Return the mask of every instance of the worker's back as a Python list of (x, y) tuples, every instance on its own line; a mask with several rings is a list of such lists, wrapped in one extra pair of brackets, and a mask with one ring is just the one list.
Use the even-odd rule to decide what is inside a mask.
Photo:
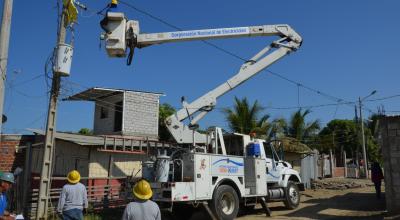
[(60, 198), (58, 207), (60, 212), (67, 210), (74, 209), (81, 209), (81, 210), (86, 207), (87, 207), (87, 196), (86, 189), (84, 185), (78, 182), (79, 183), (73, 184), (67, 184), (63, 187)]
[(154, 202), (150, 200), (142, 201), (138, 201), (132, 202), (128, 204), (124, 212), (122, 219), (125, 220), (161, 220), (161, 215), (160, 210), (157, 204)]

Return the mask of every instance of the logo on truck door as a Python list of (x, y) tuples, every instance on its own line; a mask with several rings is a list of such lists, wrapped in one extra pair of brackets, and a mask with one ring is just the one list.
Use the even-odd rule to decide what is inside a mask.
[(203, 170), (207, 169), (206, 168), (205, 161), (207, 160), (203, 159), (201, 161), (200, 168), (198, 169)]
[(228, 158), (223, 158), (225, 159), (221, 159), (214, 162), (213, 165), (214, 166), (220, 163), (224, 163), (225, 162), (227, 164), (220, 164), (217, 169), (219, 173), (225, 173), (234, 174), (238, 173), (240, 165), (241, 166), (243, 166), (243, 163), (238, 162)]

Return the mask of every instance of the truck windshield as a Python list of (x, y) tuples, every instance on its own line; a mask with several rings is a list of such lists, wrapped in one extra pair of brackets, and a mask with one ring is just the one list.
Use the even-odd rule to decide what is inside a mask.
[(265, 153), (267, 158), (270, 158), (276, 160), (274, 161), (278, 161), (280, 160), (278, 155), (274, 148), (273, 144), (265, 142), (264, 141)]
[(267, 158), (269, 158), (273, 159), (273, 152), (269, 143), (264, 142), (265, 152)]

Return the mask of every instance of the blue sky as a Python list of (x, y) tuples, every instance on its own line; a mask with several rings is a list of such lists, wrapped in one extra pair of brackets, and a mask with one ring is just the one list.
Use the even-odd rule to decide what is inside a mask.
[[(270, 70), (308, 87), (347, 101), (356, 101), (359, 96), (365, 96), (374, 90), (378, 91), (371, 99), (391, 96), (400, 94), (399, 82), (400, 46), (396, 41), (400, 35), (400, 1), (345, 0), (327, 1), (314, 0), (304, 1), (267, 1), (263, 0), (231, 1), (226, 0), (214, 1), (164, 1), (124, 0), (134, 6), (185, 30), (259, 25), (266, 24), (289, 24), (305, 39), (301, 49), (271, 66)], [(170, 43), (136, 50), (132, 66), (126, 66), (124, 59), (107, 58), (104, 48), (99, 48), (101, 30), (98, 24), (102, 17), (94, 13), (106, 5), (109, 1), (91, 0), (81, 0), (90, 10), (79, 14), (79, 23), (75, 28), (75, 41), (71, 75), (63, 85), (62, 96), (70, 95), (91, 87), (106, 87), (161, 92), (167, 94), (160, 99), (180, 109), (180, 97), (184, 96), (191, 101), (217, 86), (237, 72), (242, 62), (201, 42)], [(14, 1), (8, 68), (5, 111), (9, 121), (3, 125), (3, 133), (26, 133), (25, 128), (45, 128), (48, 92), (44, 74), (45, 63), (56, 42), (57, 13), (55, 1)], [(232, 106), (234, 97), (246, 97), (252, 102), (257, 100), (265, 107), (291, 107), (304, 106), (336, 103), (333, 100), (279, 78), (267, 72), (263, 72), (218, 100), (217, 108), (199, 123), (203, 127), (214, 125), (228, 127), (220, 108)], [(94, 104), (90, 102), (59, 102), (57, 125), (57, 130), (76, 131), (83, 127), (92, 128)], [(213, 40), (213, 43), (244, 58), (249, 58), (277, 38), (269, 37)], [(354, 105), (334, 105), (312, 109), (309, 119), (320, 119), (323, 125), (334, 118), (354, 118)], [(131, 19), (139, 20), (142, 33), (176, 31), (170, 27), (121, 3), (119, 7)], [(383, 104), (387, 111), (400, 111), (400, 97), (378, 101), (365, 102), (366, 107), (374, 111)], [(268, 108), (264, 111), (273, 118), (290, 116), (296, 109), (274, 109)]]

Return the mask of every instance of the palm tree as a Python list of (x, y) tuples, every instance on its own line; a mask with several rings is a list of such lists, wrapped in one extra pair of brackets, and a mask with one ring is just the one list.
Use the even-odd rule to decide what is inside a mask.
[(166, 118), (175, 113), (177, 111), (172, 106), (167, 103), (164, 103), (159, 106), (159, 139), (162, 141), (172, 141), (173, 139), (166, 126), (165, 122)]
[(272, 121), (271, 124), (269, 131), (267, 131), (267, 135), (268, 139), (277, 139), (281, 138), (285, 136), (285, 130), (287, 126), (287, 121), (283, 118), (277, 118)]
[(305, 139), (310, 137), (316, 134), (316, 133), (320, 128), (320, 124), (319, 120), (317, 120), (310, 122), (306, 122), (306, 116), (312, 112), (308, 109), (304, 111), (303, 112), (301, 108), (299, 110), (292, 114), (292, 115), (289, 121), (286, 126), (285, 131), (286, 135), (290, 137), (296, 138), (297, 140), (302, 141)]
[(251, 106), (246, 98), (240, 99), (235, 96), (235, 103), (233, 109), (229, 108), (224, 108), (223, 112), (226, 116), (226, 120), (228, 121), (230, 129), (234, 132), (242, 133), (245, 134), (249, 134), (254, 132), (258, 137), (265, 136), (267, 132), (271, 126), (268, 120), (270, 116), (267, 114), (260, 116), (261, 112), (265, 109), (258, 103), (257, 99)]

